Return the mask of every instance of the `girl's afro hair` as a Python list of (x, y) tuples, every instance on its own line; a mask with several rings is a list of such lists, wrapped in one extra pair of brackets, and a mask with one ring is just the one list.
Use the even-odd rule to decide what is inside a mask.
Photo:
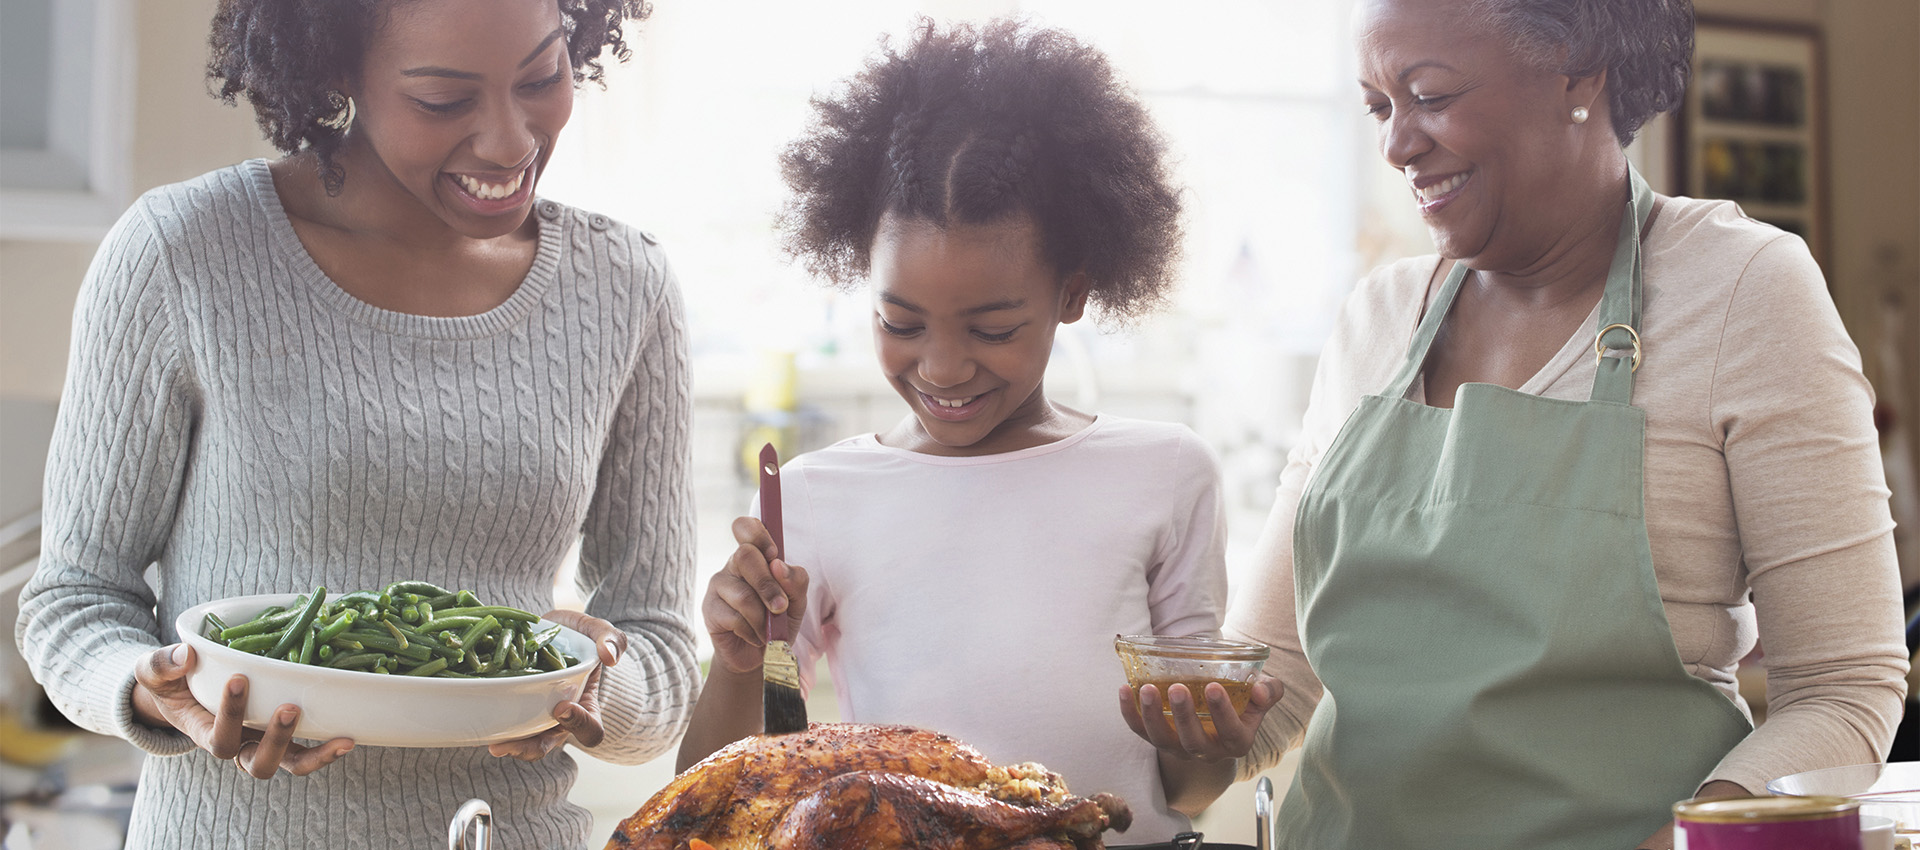
[(883, 40), (880, 52), (830, 96), (815, 98), (812, 125), (782, 153), (783, 174), (794, 192), (779, 221), (786, 249), (813, 273), (841, 287), (855, 286), (868, 274), (872, 242), (883, 214), (935, 223), (987, 224), (1025, 213), (1038, 226), (1043, 258), (1062, 274), (1082, 271), (1092, 279), (1090, 298), (1108, 319), (1126, 322), (1162, 305), (1170, 288), (1181, 242), (1180, 199), (1170, 180), (1164, 141), (1141, 103), (1115, 75), (1103, 53), (1061, 30), (1032, 28), (1011, 19), (942, 29), (923, 19), (902, 51)]

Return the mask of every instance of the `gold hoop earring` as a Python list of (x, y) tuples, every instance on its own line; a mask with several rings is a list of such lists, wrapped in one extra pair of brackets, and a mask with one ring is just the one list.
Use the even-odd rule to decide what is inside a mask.
[(1589, 116), (1589, 110), (1583, 106), (1577, 106), (1572, 109), (1572, 121), (1576, 124), (1582, 124), (1586, 122)]
[(315, 120), (320, 126), (343, 133), (350, 128), (356, 116), (356, 110), (354, 99), (338, 90), (332, 90), (327, 93), (327, 105), (333, 109), (333, 113)]

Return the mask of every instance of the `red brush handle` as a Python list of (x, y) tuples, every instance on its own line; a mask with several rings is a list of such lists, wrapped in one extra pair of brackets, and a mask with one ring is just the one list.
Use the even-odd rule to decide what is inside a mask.
[[(759, 494), (761, 519), (775, 546), (778, 559), (784, 560), (786, 553), (784, 547), (782, 528), (780, 469), (778, 455), (773, 445), (769, 443), (763, 446), (759, 456)], [(785, 640), (785, 616), (776, 617), (769, 613), (767, 625), (768, 640)]]

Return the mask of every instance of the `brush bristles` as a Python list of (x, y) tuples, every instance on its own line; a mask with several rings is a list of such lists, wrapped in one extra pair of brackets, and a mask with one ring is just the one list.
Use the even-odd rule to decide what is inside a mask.
[(798, 689), (783, 686), (769, 681), (764, 685), (764, 719), (765, 731), (770, 734), (783, 734), (805, 730), (808, 724), (805, 702)]
[(763, 719), (764, 730), (769, 734), (783, 734), (806, 730), (808, 723), (805, 703), (799, 688), (798, 664), (787, 641), (769, 641), (764, 658)]

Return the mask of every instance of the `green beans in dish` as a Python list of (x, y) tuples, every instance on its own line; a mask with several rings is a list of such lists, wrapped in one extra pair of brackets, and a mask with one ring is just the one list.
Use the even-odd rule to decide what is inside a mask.
[(373, 673), (446, 678), (488, 678), (526, 675), (564, 669), (580, 662), (555, 644), (559, 627), (538, 628), (540, 616), (517, 608), (483, 604), (468, 590), (451, 591), (423, 581), (400, 581), (378, 591), (358, 591), (329, 598), (325, 586), (297, 597), (291, 605), (267, 609), (246, 622), (229, 625), (210, 615), (202, 627), (205, 637), (241, 652), (316, 666)]

